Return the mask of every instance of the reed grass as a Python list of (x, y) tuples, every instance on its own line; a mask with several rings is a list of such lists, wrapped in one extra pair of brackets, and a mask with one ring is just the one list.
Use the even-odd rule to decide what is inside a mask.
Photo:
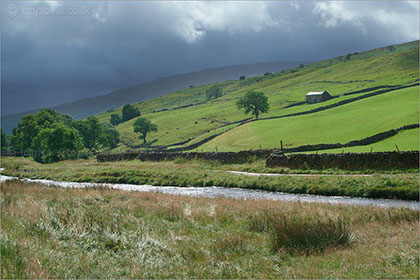
[(1, 187), (1, 278), (212, 278), (419, 278), (419, 263), (418, 254), (419, 212), (407, 209), (385, 209), (370, 207), (256, 200), (239, 200), (224, 198), (211, 199), (105, 189), (68, 189), (48, 187), (16, 180), (3, 183)]
[(271, 234), (272, 240), (272, 247), (274, 251), (285, 250), (291, 254), (300, 253), (308, 254), (315, 253), (322, 253), (328, 248), (344, 248), (352, 245), (355, 241), (356, 237), (352, 231), (350, 223), (342, 217), (330, 218), (332, 217), (325, 218), (318, 216), (303, 216), (296, 214), (289, 216), (284, 215), (279, 217), (275, 223)]

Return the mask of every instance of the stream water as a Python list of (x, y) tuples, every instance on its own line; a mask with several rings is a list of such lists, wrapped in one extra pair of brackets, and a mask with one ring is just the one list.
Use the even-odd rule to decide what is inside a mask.
[(175, 195), (182, 195), (198, 197), (204, 197), (211, 198), (224, 197), (240, 199), (258, 199), (284, 201), (293, 201), (308, 202), (329, 203), (336, 204), (340, 203), (345, 204), (367, 206), (376, 206), (385, 208), (394, 207), (400, 208), (404, 207), (416, 210), (420, 209), (418, 201), (409, 201), (386, 199), (378, 199), (360, 198), (337, 196), (327, 196), (300, 194), (295, 194), (235, 188), (214, 187), (183, 187), (161, 186), (122, 184), (83, 183), (75, 182), (66, 182), (38, 179), (21, 179), (14, 177), (0, 175), (0, 182), (16, 179), (25, 182), (32, 182), (41, 184), (47, 186), (69, 188), (84, 188), (97, 187), (130, 191), (153, 192)]

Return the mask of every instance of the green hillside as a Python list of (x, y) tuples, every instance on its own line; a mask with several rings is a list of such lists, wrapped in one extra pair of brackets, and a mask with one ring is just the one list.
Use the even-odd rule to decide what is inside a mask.
[[(207, 102), (205, 92), (211, 85), (192, 87), (157, 98), (136, 104), (141, 111), (142, 115), (158, 125), (159, 131), (148, 136), (148, 141), (154, 145), (171, 145), (191, 139), (186, 145), (193, 143), (234, 126), (224, 127), (228, 123), (250, 118), (236, 109), (235, 102), (249, 90), (263, 91), (269, 99), (270, 111), (260, 117), (272, 117), (307, 111), (384, 89), (388, 86), (406, 85), (418, 82), (419, 76), (419, 41), (389, 47), (385, 47), (365, 52), (347, 55), (292, 69), (264, 76), (218, 83), (223, 89), (224, 96)], [(333, 143), (358, 139), (407, 124), (418, 122), (418, 87), (393, 91), (323, 111), (302, 116), (270, 120), (261, 120), (237, 127), (217, 137), (198, 149), (213, 150), (217, 144), (219, 150), (238, 150), (256, 148), (261, 144), (264, 148), (278, 147), (280, 139), (289, 146), (323, 143)], [(122, 144), (116, 149), (126, 149), (142, 143), (133, 132), (134, 119), (117, 126), (121, 134)], [(307, 92), (326, 90), (332, 95), (338, 97), (328, 101), (311, 105), (302, 103)], [(120, 108), (98, 116), (104, 122), (108, 122), (111, 114), (122, 112)], [(365, 92), (347, 95), (344, 94), (361, 90)], [(298, 105), (287, 108), (291, 104)], [(188, 107), (176, 108), (188, 105)]]
[(278, 148), (281, 139), (285, 147), (294, 147), (303, 145), (325, 143), (343, 143), (364, 138), (384, 131), (405, 125), (419, 122), (419, 86), (409, 88), (390, 92), (350, 103), (342, 106), (311, 114), (300, 116), (269, 120), (262, 120), (246, 124), (228, 132), (203, 145), (204, 150), (215, 150), (216, 144), (219, 151), (254, 149), (258, 149), (260, 144), (263, 148)]

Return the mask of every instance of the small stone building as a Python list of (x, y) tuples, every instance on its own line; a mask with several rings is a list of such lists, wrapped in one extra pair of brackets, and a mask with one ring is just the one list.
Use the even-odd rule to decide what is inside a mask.
[(310, 104), (322, 102), (326, 101), (332, 98), (332, 97), (327, 91), (324, 91), (320, 92), (310, 92), (306, 94), (306, 102)]

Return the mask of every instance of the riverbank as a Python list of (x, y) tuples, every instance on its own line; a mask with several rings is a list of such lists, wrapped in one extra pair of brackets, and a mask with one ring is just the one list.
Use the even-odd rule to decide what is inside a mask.
[[(225, 198), (197, 198), (146, 192), (130, 192), (100, 188), (92, 189), (46, 188), (39, 184), (16, 181), (2, 182), (1, 195), (2, 258), (1, 269), (3, 278), (222, 278), (404, 278), (415, 279), (419, 277), (418, 239), (419, 229), (419, 212), (406, 209), (352, 206), (329, 204), (288, 202), (264, 200), (240, 200)], [(299, 241), (304, 237), (307, 242)]]
[[(196, 197), (213, 198), (224, 198), (279, 201), (313, 203), (320, 203), (339, 204), (359, 206), (375, 206), (385, 208), (405, 208), (413, 210), (419, 210), (420, 206), (418, 201), (410, 201), (386, 199), (355, 198), (339, 196), (325, 196), (305, 194), (290, 194), (278, 192), (273, 192), (235, 188), (214, 187), (185, 187), (163, 186), (140, 185), (124, 184), (98, 183), (76, 182), (67, 182), (39, 179), (28, 179), (0, 175), (0, 183), (11, 181), (19, 181), (23, 183), (33, 183), (49, 187), (55, 187), (79, 189), (107, 189), (128, 191), (147, 192)], [(312, 175), (301, 174), (298, 176), (310, 176)], [(323, 175), (326, 176), (333, 176), (331, 175)], [(350, 175), (342, 175), (345, 176), (352, 176)]]
[[(39, 164), (29, 159), (3, 157), (1, 166), (5, 168), (4, 175), (18, 177), (36, 179), (45, 179), (59, 181), (116, 184), (150, 185), (155, 186), (192, 187), (200, 188), (216, 186), (228, 188), (239, 188), (249, 190), (258, 190), (299, 194), (308, 194), (328, 196), (346, 196), (355, 197), (413, 200), (419, 200), (418, 174), (415, 169), (406, 173), (396, 170), (376, 170), (374, 176), (340, 176), (344, 174), (361, 174), (362, 172), (351, 173), (339, 170), (313, 170), (267, 169), (262, 161), (253, 161), (242, 164), (220, 164), (220, 162), (178, 159), (172, 161), (156, 162), (127, 161), (113, 162), (97, 162), (93, 160), (64, 161), (52, 164)], [(267, 173), (267, 171), (287, 174), (304, 173), (313, 176), (244, 176), (227, 172), (234, 171)], [(313, 173), (330, 174), (339, 176), (319, 176)]]

